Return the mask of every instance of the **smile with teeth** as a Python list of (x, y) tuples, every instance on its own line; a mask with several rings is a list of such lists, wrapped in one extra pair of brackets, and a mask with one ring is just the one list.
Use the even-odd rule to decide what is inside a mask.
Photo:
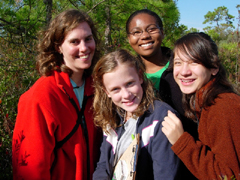
[(195, 80), (193, 79), (181, 79), (182, 82), (186, 83), (193, 82)]
[(152, 45), (154, 43), (150, 42), (152, 43), (143, 44), (140, 46), (145, 47)]
[(127, 105), (132, 105), (134, 101), (135, 97), (131, 100), (126, 102), (122, 102)]
[(80, 56), (81, 59), (85, 59), (89, 57), (89, 54), (82, 56)]

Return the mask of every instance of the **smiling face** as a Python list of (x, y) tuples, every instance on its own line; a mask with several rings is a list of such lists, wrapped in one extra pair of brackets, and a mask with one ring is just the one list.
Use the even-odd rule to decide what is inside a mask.
[(83, 69), (88, 69), (91, 65), (93, 56), (94, 56), (95, 47), (95, 43), (90, 26), (86, 22), (82, 22), (75, 28), (67, 34), (63, 42), (59, 48), (60, 53), (63, 54), (64, 63), (71, 69), (72, 69), (74, 73), (82, 72), (85, 70)]
[(135, 68), (128, 66), (130, 65), (124, 64), (120, 64), (112, 71), (103, 75), (103, 83), (105, 88), (105, 92), (106, 92), (109, 98), (111, 98), (113, 103), (123, 109), (130, 115), (137, 109), (142, 99), (143, 93), (143, 91), (141, 85), (143, 82), (142, 78), (139, 78), (139, 76)]
[(216, 75), (218, 71), (218, 69), (208, 69), (204, 66), (191, 60), (188, 56), (184, 54), (179, 51), (176, 51), (175, 55), (174, 53), (173, 72), (174, 78), (176, 82), (179, 86), (181, 90), (184, 94), (190, 94), (194, 93), (210, 81), (212, 75)]
[(140, 55), (141, 56), (149, 57), (155, 55), (157, 53), (161, 46), (162, 40), (164, 37), (163, 32), (161, 29), (158, 33), (150, 34), (146, 31), (146, 30), (152, 26), (154, 27), (158, 27), (155, 17), (145, 13), (142, 13), (137, 15), (133, 18), (129, 24), (129, 28), (128, 28), (130, 33), (135, 31), (143, 31), (143, 33), (139, 36), (134, 36), (130, 34), (128, 36), (129, 43), (136, 53)]

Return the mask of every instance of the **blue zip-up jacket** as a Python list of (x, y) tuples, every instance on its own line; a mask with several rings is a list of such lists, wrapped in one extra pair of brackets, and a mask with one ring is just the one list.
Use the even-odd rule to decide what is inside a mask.
[[(166, 137), (162, 131), (162, 122), (167, 115), (167, 111), (170, 110), (176, 114), (178, 113), (167, 104), (161, 101), (156, 100), (154, 103), (154, 110), (150, 107), (143, 115), (139, 117), (136, 127), (136, 134), (140, 132), (140, 148), (138, 158), (136, 174), (136, 180), (150, 180), (154, 179), (161, 180), (171, 180), (176, 179), (179, 163), (179, 158), (175, 155), (171, 149), (171, 145)], [(108, 180), (112, 178), (114, 167), (113, 168), (115, 153), (115, 149), (123, 131), (123, 126), (120, 126), (115, 129), (110, 131), (115, 132), (108, 135), (104, 134), (103, 141), (101, 147), (101, 155), (95, 171), (93, 175), (93, 179), (98, 180)], [(123, 119), (124, 118), (120, 117), (120, 123), (123, 123)]]

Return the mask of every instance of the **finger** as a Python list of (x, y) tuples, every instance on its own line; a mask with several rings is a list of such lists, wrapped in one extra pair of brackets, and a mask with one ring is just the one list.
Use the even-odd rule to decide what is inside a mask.
[(165, 127), (163, 126), (162, 128), (162, 132), (167, 136), (167, 131)]
[[(183, 126), (181, 121), (175, 114), (170, 111), (168, 111), (168, 119), (171, 119), (172, 123), (171, 125), (173, 129), (179, 129), (177, 130), (183, 132), (184, 130), (183, 131)], [(170, 122), (169, 123), (170, 125)]]
[(168, 111), (168, 116), (171, 120), (175, 122), (179, 122), (181, 120), (175, 115), (177, 114), (175, 114), (170, 111)]
[(175, 122), (173, 119), (168, 116), (167, 115), (164, 119), (165, 122), (169, 124), (169, 126), (174, 126)]
[(162, 126), (166, 129), (172, 128), (171, 127), (167, 121), (163, 121), (162, 124)]

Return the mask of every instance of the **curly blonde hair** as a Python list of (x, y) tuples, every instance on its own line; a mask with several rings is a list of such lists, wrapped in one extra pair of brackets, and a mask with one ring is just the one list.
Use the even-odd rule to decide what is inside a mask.
[(119, 118), (118, 114), (123, 117), (125, 113), (125, 111), (119, 107), (114, 104), (111, 99), (107, 96), (103, 82), (103, 75), (107, 73), (112, 72), (115, 68), (121, 64), (126, 64), (130, 66), (130, 67), (134, 67), (139, 74), (139, 77), (143, 78), (143, 83), (141, 84), (143, 91), (143, 96), (141, 102), (138, 107), (138, 108), (133, 115), (140, 116), (148, 109), (151, 104), (153, 108), (153, 102), (155, 98), (154, 92), (152, 84), (145, 75), (145, 66), (143, 62), (135, 57), (126, 50), (119, 49), (104, 56), (98, 61), (93, 71), (93, 78), (95, 90), (94, 103), (93, 101), (94, 115), (94, 122), (96, 126), (100, 126), (103, 130), (103, 131), (107, 132), (107, 128), (110, 124), (110, 126), (115, 129), (119, 124)]
[(87, 22), (91, 29), (96, 45), (96, 47), (92, 63), (90, 68), (84, 71), (85, 75), (87, 76), (91, 75), (93, 68), (100, 56), (99, 43), (98, 34), (94, 24), (91, 18), (85, 13), (81, 11), (73, 9), (71, 9), (63, 12), (56, 16), (50, 23), (48, 27), (45, 31), (41, 31), (40, 34), (38, 48), (37, 64), (37, 68), (40, 74), (40, 75), (49, 76), (55, 70), (66, 72), (71, 76), (73, 71), (65, 65), (63, 59), (63, 55), (59, 53), (59, 47), (63, 42), (67, 34), (81, 23), (83, 22)]

